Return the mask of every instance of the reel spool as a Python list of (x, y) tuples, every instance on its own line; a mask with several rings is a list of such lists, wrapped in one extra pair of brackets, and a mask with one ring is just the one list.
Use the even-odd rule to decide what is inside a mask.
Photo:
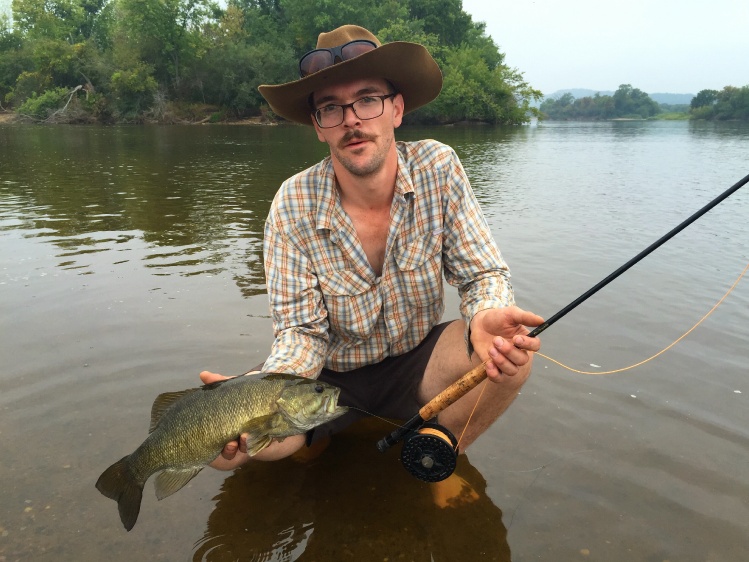
[(401, 460), (405, 468), (414, 476), (422, 481), (431, 482), (441, 481), (449, 477), (455, 470), (457, 461), (457, 440), (449, 430), (437, 424), (425, 423), (418, 431), (410, 433), (404, 440), (401, 455)]

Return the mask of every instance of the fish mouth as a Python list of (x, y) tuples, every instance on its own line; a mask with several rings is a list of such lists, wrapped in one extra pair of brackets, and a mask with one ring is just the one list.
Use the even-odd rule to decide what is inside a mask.
[(327, 397), (325, 403), (325, 412), (332, 415), (340, 415), (348, 411), (347, 407), (338, 405), (338, 399), (340, 394), (340, 390), (338, 390), (332, 395)]
[(335, 411), (337, 404), (337, 396), (330, 396), (326, 398), (325, 403), (325, 408), (324, 406), (325, 411), (329, 413), (333, 413)]

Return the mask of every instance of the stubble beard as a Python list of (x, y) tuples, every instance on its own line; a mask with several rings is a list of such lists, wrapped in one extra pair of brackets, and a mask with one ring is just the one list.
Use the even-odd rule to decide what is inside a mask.
[[(370, 135), (363, 133), (357, 129), (349, 132), (343, 137), (336, 148), (332, 150), (334, 156), (348, 172), (357, 177), (366, 177), (374, 174), (382, 168), (387, 158), (390, 147), (393, 141), (393, 137), (386, 138), (382, 144), (377, 143), (378, 137), (374, 135)], [(366, 140), (374, 142), (377, 148), (375, 152), (369, 160), (361, 164), (345, 155), (344, 150), (345, 145), (355, 139)]]

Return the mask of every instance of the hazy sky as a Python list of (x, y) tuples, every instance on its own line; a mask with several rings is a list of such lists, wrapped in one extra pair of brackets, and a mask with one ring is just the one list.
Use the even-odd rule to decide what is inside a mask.
[(629, 84), (648, 93), (697, 93), (703, 89), (722, 89), (725, 85), (740, 86), (749, 85), (749, 0), (629, 0), (622, 2), (598, 0), (463, 0), (463, 9), (477, 21), (485, 21), (487, 31), (505, 55), (507, 64), (520, 70), (531, 85), (546, 94), (565, 88), (587, 88), (599, 90), (615, 90), (621, 84)]

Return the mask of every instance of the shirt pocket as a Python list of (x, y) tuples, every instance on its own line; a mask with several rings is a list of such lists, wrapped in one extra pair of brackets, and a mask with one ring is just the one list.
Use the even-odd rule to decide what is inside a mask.
[(332, 331), (337, 335), (350, 343), (361, 343), (369, 337), (375, 325), (381, 306), (377, 285), (373, 284), (354, 271), (350, 270), (344, 270), (317, 275), (328, 315), (328, 320)]
[(442, 237), (440, 233), (432, 233), (419, 236), (407, 242), (400, 247), (395, 257), (399, 272), (398, 279), (398, 285), (403, 297), (414, 306), (423, 307), (443, 298), (442, 269)]

